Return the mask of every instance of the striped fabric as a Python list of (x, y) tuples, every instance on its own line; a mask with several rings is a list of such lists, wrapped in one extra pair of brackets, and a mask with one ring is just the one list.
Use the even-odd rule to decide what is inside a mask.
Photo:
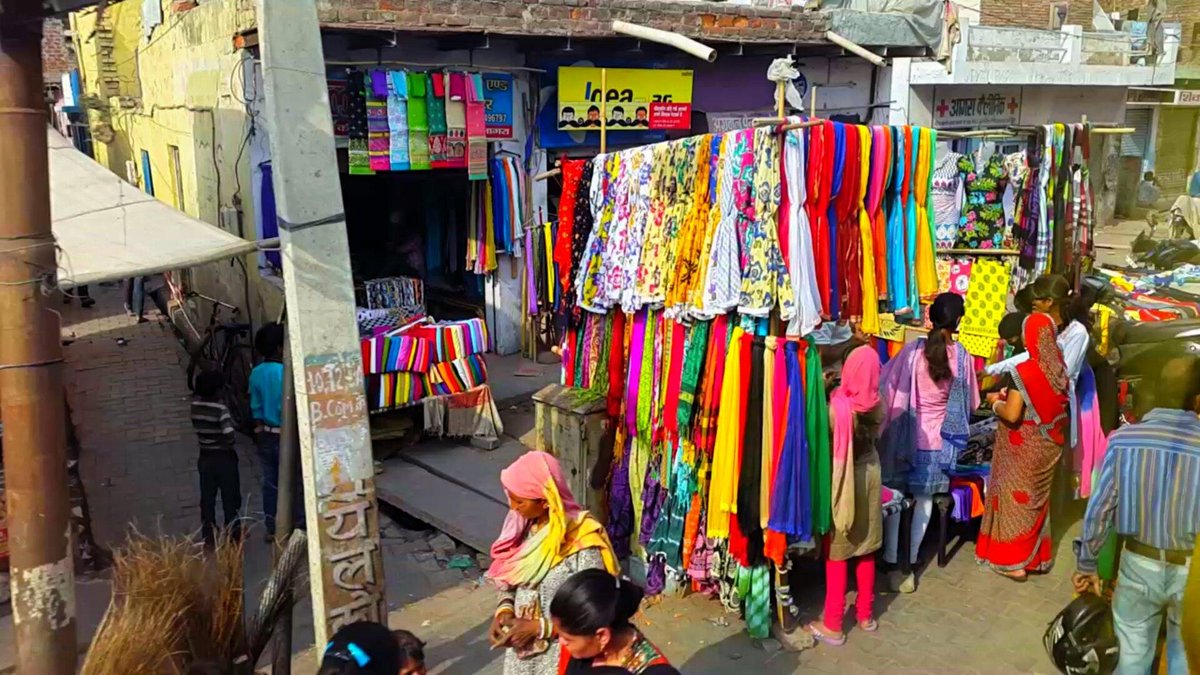
[(197, 398), (192, 401), (190, 413), (192, 423), (197, 435), (200, 448), (202, 454), (221, 452), (234, 452), (235, 430), (229, 410), (223, 403), (206, 401)]
[(430, 396), (431, 387), (428, 373), (394, 372), (367, 376), (367, 392), (368, 408), (372, 413), (385, 411), (413, 404)]
[(474, 354), (451, 361), (434, 363), (429, 375), (433, 395), (445, 395), (464, 392), (486, 382), (487, 378), (487, 372), (486, 363), (482, 354)]
[(1096, 557), (1114, 524), (1119, 535), (1133, 538), (1146, 545), (1169, 550), (1191, 550), (1200, 524), (1200, 420), (1195, 413), (1169, 409), (1155, 409), (1146, 415), (1140, 423), (1121, 428), (1111, 435), (1097, 484), (1088, 505), (1082, 538), (1076, 543), (1079, 570), (1092, 573), (1096, 567)]
[(418, 372), (423, 373), (428, 371), (433, 362), (433, 350), (430, 341), (406, 335), (385, 336), (387, 335), (361, 340), (362, 360), (367, 374), (391, 373), (399, 371)]

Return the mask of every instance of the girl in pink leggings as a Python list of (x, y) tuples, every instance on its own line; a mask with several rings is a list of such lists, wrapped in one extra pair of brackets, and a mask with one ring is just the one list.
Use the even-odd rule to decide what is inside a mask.
[(849, 570), (853, 566), (857, 583), (856, 616), (859, 628), (866, 631), (877, 631), (878, 625), (873, 616), (875, 568), (874, 554), (882, 545), (881, 474), (875, 443), (882, 417), (878, 391), (881, 365), (878, 355), (867, 345), (852, 351), (842, 368), (841, 385), (833, 391), (830, 402), (833, 438), (833, 471), (832, 498), (833, 528), (826, 541), (826, 599), (823, 619), (809, 624), (806, 629), (817, 639), (830, 645), (842, 645), (846, 639), (843, 627)]

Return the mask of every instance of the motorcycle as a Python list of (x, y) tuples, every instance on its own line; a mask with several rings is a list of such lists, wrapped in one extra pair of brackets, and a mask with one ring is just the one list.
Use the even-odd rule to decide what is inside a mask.
[[(1164, 377), (1164, 367), (1176, 358), (1200, 360), (1200, 317), (1160, 321), (1139, 322), (1122, 318), (1120, 302), (1108, 281), (1102, 277), (1088, 276), (1083, 283), (1096, 293), (1096, 302), (1108, 305), (1116, 311), (1115, 317), (1108, 327), (1110, 349), (1109, 360), (1113, 366), (1122, 400), (1120, 406), (1126, 417), (1136, 419), (1154, 406), (1154, 392)], [(1178, 293), (1199, 303), (1200, 297)], [(1182, 368), (1184, 377), (1188, 371)], [(1094, 342), (1099, 335), (1093, 335)]]

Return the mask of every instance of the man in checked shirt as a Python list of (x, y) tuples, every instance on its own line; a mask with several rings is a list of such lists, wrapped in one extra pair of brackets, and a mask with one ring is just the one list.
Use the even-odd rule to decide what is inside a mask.
[(1100, 583), (1096, 573), (1096, 556), (1114, 525), (1123, 545), (1113, 603), (1113, 618), (1120, 646), (1118, 675), (1147, 675), (1150, 671), (1164, 614), (1167, 621), (1167, 658), (1169, 675), (1185, 675), (1188, 671), (1180, 629), (1182, 602), (1200, 519), (1200, 377), (1196, 358), (1177, 358), (1167, 362), (1153, 392), (1154, 408), (1137, 423), (1122, 428), (1111, 434), (1098, 481), (1087, 508), (1082, 536), (1075, 544), (1078, 571), (1072, 578), (1077, 591), (1099, 592)]

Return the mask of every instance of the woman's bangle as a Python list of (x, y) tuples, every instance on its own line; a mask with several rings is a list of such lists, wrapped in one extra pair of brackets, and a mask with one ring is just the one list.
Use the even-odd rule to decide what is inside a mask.
[(513, 606), (505, 604), (502, 604), (496, 608), (494, 614), (494, 618), (497, 618), (505, 614), (511, 614), (515, 615), (515, 611)]
[(993, 402), (991, 408), (993, 413), (998, 416), (1000, 414), (996, 406), (1005, 402), (1001, 399)]
[(544, 640), (548, 640), (551, 638), (553, 631), (553, 627), (549, 619), (543, 617), (539, 619), (540, 624), (539, 639)]

